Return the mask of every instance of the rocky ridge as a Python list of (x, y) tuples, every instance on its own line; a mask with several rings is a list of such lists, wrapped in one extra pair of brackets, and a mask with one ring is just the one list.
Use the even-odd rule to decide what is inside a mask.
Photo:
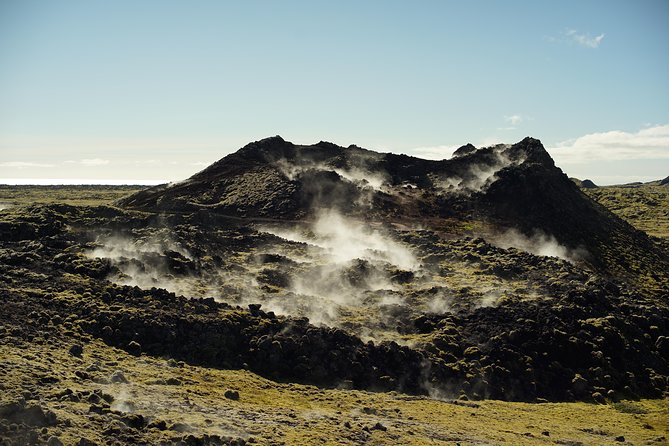
[(470, 144), (459, 148), (452, 159), (435, 161), (388, 153), (379, 153), (352, 146), (344, 148), (324, 141), (311, 146), (295, 145), (277, 136), (251, 143), (182, 182), (147, 189), (117, 201), (120, 207), (153, 212), (190, 212), (205, 211), (238, 218), (289, 220), (311, 218), (321, 209), (336, 209), (345, 214), (373, 221), (410, 223), (416, 221), (444, 229), (443, 219), (467, 223), (478, 222), (493, 231), (514, 228), (527, 236), (546, 234), (568, 248), (582, 252), (580, 260), (597, 270), (636, 281), (638, 285), (661, 290), (661, 284), (669, 282), (669, 256), (652, 242), (645, 233), (637, 230), (588, 197), (559, 169), (538, 140), (528, 137), (516, 144), (477, 149)]

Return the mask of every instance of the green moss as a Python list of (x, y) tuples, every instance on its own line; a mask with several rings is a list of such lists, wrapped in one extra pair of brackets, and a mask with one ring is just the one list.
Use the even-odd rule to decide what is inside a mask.
[(586, 194), (635, 227), (651, 235), (665, 239), (669, 239), (669, 187), (647, 184), (634, 186), (610, 186), (593, 189), (583, 189)]
[(143, 186), (78, 185), (48, 186), (40, 186), (32, 185), (26, 186), (0, 185), (0, 203), (6, 206), (21, 206), (44, 203), (62, 203), (74, 205), (108, 205), (118, 199), (147, 188)]
[[(62, 422), (49, 428), (49, 435), (58, 435), (65, 444), (73, 444), (83, 437), (105, 445), (115, 435), (107, 431), (111, 419), (122, 417), (124, 404), (146, 419), (165, 421), (167, 426), (182, 424), (198, 434), (222, 434), (252, 438), (258, 446), (282, 443), (294, 445), (328, 444), (411, 445), (434, 444), (435, 439), (447, 444), (535, 444), (541, 442), (583, 444), (613, 443), (615, 437), (622, 435), (632, 444), (645, 444), (669, 433), (669, 400), (644, 400), (606, 405), (575, 403), (526, 404), (495, 401), (469, 402), (452, 402), (396, 394), (318, 388), (313, 386), (272, 382), (247, 371), (208, 369), (148, 356), (135, 357), (96, 340), (85, 342), (82, 359), (68, 354), (69, 343), (33, 343), (18, 347), (0, 343), (0, 353), (4, 366), (0, 371), (0, 379), (5, 389), (3, 400), (19, 399), (24, 388), (31, 388), (45, 409), (52, 410)], [(112, 408), (116, 414), (100, 417), (89, 414), (90, 401), (64, 397), (68, 392), (86, 396), (93, 392), (113, 396)], [(176, 431), (149, 428), (131, 432), (137, 442), (153, 444), (187, 436)], [(129, 383), (111, 383), (108, 378), (117, 370), (121, 370)], [(239, 390), (240, 397), (237, 402), (223, 397), (227, 389)], [(49, 385), (36, 385), (46, 376), (59, 379)], [(92, 364), (98, 364), (83, 375), (74, 372), (83, 370)], [(166, 385), (178, 381), (181, 385)]]

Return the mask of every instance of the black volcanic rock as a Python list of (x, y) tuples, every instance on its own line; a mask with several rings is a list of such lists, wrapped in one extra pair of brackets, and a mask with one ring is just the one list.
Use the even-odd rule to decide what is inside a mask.
[(555, 165), (553, 160), (543, 146), (540, 140), (531, 137), (527, 137), (518, 143), (508, 147), (509, 156), (516, 160), (520, 160), (522, 164), (542, 166), (546, 168), (553, 168)]
[(276, 136), (251, 143), (215, 163), (184, 181), (143, 190), (117, 202), (120, 207), (145, 211), (187, 213), (204, 210), (232, 217), (291, 220), (312, 216), (321, 209), (336, 209), (345, 214), (371, 220), (392, 221), (428, 221), (446, 218), (467, 223), (476, 220), (499, 230), (514, 228), (528, 237), (538, 234), (551, 238), (596, 269), (626, 276), (631, 264), (652, 277), (662, 276), (660, 282), (667, 279), (667, 273), (657, 272), (657, 264), (669, 265), (669, 254), (659, 249), (648, 237), (590, 199), (558, 168), (539, 140), (528, 137), (513, 145), (500, 145), (477, 149), (469, 144), (458, 149), (452, 159), (435, 161), (397, 154), (372, 152), (356, 146), (342, 147), (322, 141), (314, 145), (296, 145)]
[(477, 149), (475, 146), (470, 143), (460, 147), (453, 153), (453, 157), (458, 157), (468, 155), (476, 151)]
[[(660, 397), (668, 390), (669, 312), (667, 305), (667, 255), (648, 238), (591, 201), (552, 162), (538, 140), (528, 138), (517, 144), (482, 148), (448, 161), (427, 161), (403, 155), (376, 154), (356, 147), (343, 148), (324, 142), (311, 146), (296, 146), (273, 137), (178, 185), (132, 196), (154, 204), (156, 213), (58, 205), (34, 206), (2, 213), (0, 240), (0, 333), (15, 349), (52, 341), (69, 347), (93, 336), (135, 355), (161, 357), (209, 367), (247, 369), (271, 379), (336, 387), (440, 394), (526, 401), (542, 398), (554, 401), (611, 398)], [(369, 313), (370, 327), (418, 340), (411, 348), (391, 342), (362, 342), (357, 325), (345, 318), (339, 327), (313, 326), (306, 317), (278, 315), (269, 310), (271, 301), (299, 305), (326, 302), (317, 293), (299, 296), (289, 289), (294, 278), (332, 275), (321, 252), (311, 258), (309, 245), (263, 231), (265, 226), (308, 231), (309, 224), (284, 220), (313, 210), (315, 203), (382, 224), (394, 240), (404, 242), (424, 265), (415, 273), (384, 262), (356, 259), (334, 273), (346, 288), (363, 290), (364, 299), (354, 317)], [(513, 228), (528, 237), (540, 230), (568, 249), (582, 248), (589, 254), (588, 263), (604, 274), (592, 272), (586, 265), (496, 246), (479, 237), (492, 236), (492, 229)], [(111, 282), (127, 260), (139, 269), (163, 272), (133, 287)], [(133, 258), (91, 258), (91, 249), (106, 245), (132, 245), (139, 251)], [(501, 289), (514, 286), (493, 303), (483, 305), (483, 293), (466, 285), (474, 281)], [(451, 300), (448, 311), (413, 312), (417, 302), (433, 302)], [(182, 296), (158, 287), (182, 279), (195, 286)], [(387, 275), (393, 290), (369, 290), (379, 274)], [(204, 286), (222, 300), (186, 298)], [(169, 212), (186, 203), (198, 212)], [(83, 356), (98, 348), (87, 341)], [(275, 212), (284, 222), (265, 222)], [(95, 234), (116, 236), (105, 243)], [(82, 380), (95, 377), (75, 371)], [(381, 303), (387, 296), (400, 303)], [(249, 278), (259, 286), (242, 285)], [(262, 176), (277, 178), (278, 186)], [(467, 278), (451, 280), (456, 273)]]
[(669, 176), (665, 177), (665, 178), (661, 180), (659, 184), (663, 186), (665, 185), (669, 185)]
[(186, 180), (177, 184), (164, 185), (142, 191), (118, 202), (122, 207), (158, 211), (190, 211), (198, 209), (206, 209), (222, 214), (245, 217), (294, 218), (303, 216), (316, 206), (332, 206), (340, 202), (346, 207), (360, 199), (361, 192), (349, 181), (336, 174), (335, 169), (348, 169), (348, 160), (359, 160), (362, 164), (374, 153), (358, 148), (342, 148), (330, 143), (322, 142), (313, 146), (296, 146), (277, 136), (248, 144), (237, 152), (227, 156)]
[[(324, 207), (343, 207), (346, 212), (368, 214), (378, 212), (405, 215), (416, 208), (421, 208), (419, 215), (428, 214), (440, 217), (456, 197), (482, 192), (494, 179), (494, 173), (508, 164), (535, 163), (553, 166), (552, 160), (542, 147), (531, 144), (493, 147), (478, 149), (471, 145), (462, 146), (453, 160), (431, 161), (404, 155), (378, 153), (353, 146), (345, 148), (323, 141), (311, 146), (294, 145), (277, 136), (251, 143), (220, 160), (185, 181), (144, 190), (117, 202), (125, 208), (153, 211), (188, 211), (206, 209), (232, 216), (275, 218), (298, 218), (310, 214), (313, 210)], [(409, 203), (395, 193), (398, 188), (409, 183), (424, 191), (425, 197), (414, 194)], [(384, 203), (381, 208), (370, 207), (370, 203)], [(461, 189), (456, 183), (462, 183)]]
[(582, 180), (580, 180), (576, 178), (570, 178), (576, 185), (582, 188), (589, 189), (599, 188), (598, 187), (594, 182), (588, 179)]
[[(524, 162), (513, 168), (504, 169), (498, 173), (499, 179), (491, 185), (480, 201), (486, 209), (482, 212), (501, 226), (511, 225), (526, 235), (545, 234), (555, 237), (556, 241), (576, 253), (578, 257), (598, 270), (624, 277), (634, 277), (635, 273), (630, 274), (629, 265), (652, 277), (658, 265), (669, 265), (669, 253), (661, 249), (643, 232), (637, 230), (602, 206), (592, 201), (559, 169), (555, 167), (548, 154), (537, 140), (527, 138), (512, 147), (518, 152), (531, 154)], [(662, 277), (658, 282), (649, 281), (659, 292), (669, 279), (669, 275), (661, 273)]]

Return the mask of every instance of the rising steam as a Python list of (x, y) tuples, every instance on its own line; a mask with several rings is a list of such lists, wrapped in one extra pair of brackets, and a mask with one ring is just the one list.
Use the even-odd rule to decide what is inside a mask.
[[(346, 218), (333, 210), (321, 212), (315, 222), (306, 230), (299, 231), (282, 228), (264, 228), (263, 230), (290, 241), (308, 244), (311, 266), (298, 270), (292, 277), (289, 290), (299, 297), (291, 300), (278, 299), (268, 302), (268, 306), (278, 312), (292, 314), (297, 310), (307, 310), (306, 316), (316, 323), (336, 324), (341, 310), (345, 307), (359, 307), (368, 299), (377, 300), (380, 305), (387, 305), (390, 301), (387, 295), (398, 288), (391, 280), (391, 274), (395, 271), (418, 271), (420, 265), (414, 254), (404, 245), (377, 229), (373, 229), (360, 222)], [(318, 303), (312, 306), (303, 306), (304, 301)]]
[(530, 237), (524, 235), (515, 229), (510, 229), (493, 237), (492, 242), (503, 249), (514, 248), (522, 250), (538, 256), (557, 257), (572, 263), (577, 263), (587, 257), (587, 253), (583, 248), (571, 249), (559, 243), (553, 235), (547, 234), (539, 230), (535, 230)]
[(169, 267), (170, 261), (175, 259), (194, 260), (188, 250), (171, 238), (168, 228), (165, 228), (146, 237), (133, 237), (118, 234), (109, 236), (99, 236), (95, 242), (96, 247), (85, 254), (92, 258), (107, 258), (121, 273), (112, 278), (116, 283), (148, 289), (154, 287), (160, 287), (181, 294), (187, 294), (192, 290), (185, 280), (176, 279)]
[(275, 167), (285, 176), (292, 181), (296, 180), (304, 173), (310, 171), (331, 171), (336, 173), (341, 177), (361, 188), (370, 188), (376, 191), (382, 191), (388, 183), (388, 177), (382, 173), (360, 168), (345, 168), (335, 167), (322, 163), (316, 163), (307, 161), (291, 162), (285, 159), (280, 159), (274, 163)]
[(492, 159), (476, 163), (472, 163), (468, 165), (464, 172), (458, 175), (448, 176), (434, 179), (433, 181), (438, 190), (443, 193), (461, 195), (467, 195), (478, 192), (484, 191), (498, 179), (497, 175), (501, 170), (510, 166), (522, 163), (523, 159), (511, 159), (505, 152), (512, 146), (500, 144), (491, 148), (492, 150)]
[(356, 259), (385, 262), (393, 264), (402, 269), (413, 270), (419, 267), (419, 263), (411, 251), (404, 245), (361, 222), (345, 217), (333, 210), (328, 210), (321, 212), (308, 232), (300, 232), (292, 230), (288, 230), (265, 228), (264, 231), (272, 233), (287, 240), (305, 243), (321, 248), (333, 263), (341, 263)]
[[(324, 210), (310, 223), (293, 224), (285, 222), (265, 225), (255, 230), (252, 245), (236, 247), (224, 253), (208, 251), (195, 256), (184, 246), (170, 237), (168, 228), (139, 231), (124, 235), (100, 236), (88, 256), (108, 258), (117, 271), (110, 279), (117, 283), (149, 289), (156, 287), (189, 297), (210, 297), (234, 305), (262, 304), (263, 309), (277, 314), (308, 318), (313, 324), (340, 327), (367, 339), (391, 339), (404, 342), (397, 328), (399, 323), (411, 325), (413, 320), (421, 315), (475, 310), (476, 308), (499, 305), (504, 299), (515, 294), (515, 285), (496, 277), (472, 276), (471, 272), (481, 266), (456, 254), (452, 250), (470, 249), (468, 243), (442, 241), (429, 231), (412, 231), (408, 236), (389, 227), (376, 226), (345, 216), (335, 210)], [(538, 232), (527, 238), (515, 229), (496, 235), (493, 243), (504, 248), (514, 247), (539, 255), (555, 256), (572, 261), (580, 259), (580, 252), (560, 245), (553, 236)]]

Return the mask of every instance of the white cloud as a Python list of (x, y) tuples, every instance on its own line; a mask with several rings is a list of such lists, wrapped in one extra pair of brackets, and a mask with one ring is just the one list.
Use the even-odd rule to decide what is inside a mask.
[(438, 160), (450, 158), (455, 151), (459, 146), (438, 145), (440, 146), (419, 147), (410, 149), (407, 152), (412, 155), (420, 158), (434, 160)]
[(33, 168), (43, 168), (56, 167), (52, 164), (40, 163), (27, 162), (19, 161), (11, 161), (9, 162), (4, 162), (0, 163), (0, 167), (4, 167), (20, 169)]
[(503, 141), (502, 138), (495, 136), (489, 136), (484, 138), (477, 144), (474, 145), (478, 148), (480, 148), (494, 146), (498, 144), (501, 144), (508, 143), (508, 141)]
[(592, 133), (570, 140), (559, 143), (554, 147), (548, 149), (551, 154), (558, 164), (582, 164), (594, 161), (650, 160), (669, 159), (669, 124), (642, 129), (636, 133), (632, 133), (616, 130), (600, 133)]
[(80, 165), (92, 167), (93, 166), (100, 166), (109, 164), (110, 162), (109, 160), (97, 158), (93, 158), (95, 159), (91, 159), (69, 160), (63, 162), (66, 164), (80, 164)]
[(598, 47), (601, 43), (606, 34), (603, 33), (592, 38), (589, 34), (581, 34), (577, 32), (577, 30), (572, 29), (568, 29), (564, 34), (570, 41), (584, 47), (594, 49)]
[(534, 119), (526, 115), (518, 114), (514, 114), (510, 115), (504, 115), (504, 121), (509, 125), (502, 127), (497, 127), (497, 130), (502, 131), (510, 131), (517, 130), (520, 125), (527, 121), (532, 121), (530, 120)]
[(514, 115), (506, 116), (504, 117), (505, 121), (506, 121), (512, 125), (510, 126), (516, 126), (524, 121), (524, 119), (521, 115), (515, 114)]
[(106, 165), (110, 163), (110, 161), (105, 159), (95, 158), (93, 159), (84, 159), (80, 160), (80, 164), (87, 166), (97, 166)]
[(160, 160), (154, 159), (145, 159), (141, 160), (133, 160), (132, 163), (133, 164), (137, 166), (160, 166), (164, 164), (164, 162)]

